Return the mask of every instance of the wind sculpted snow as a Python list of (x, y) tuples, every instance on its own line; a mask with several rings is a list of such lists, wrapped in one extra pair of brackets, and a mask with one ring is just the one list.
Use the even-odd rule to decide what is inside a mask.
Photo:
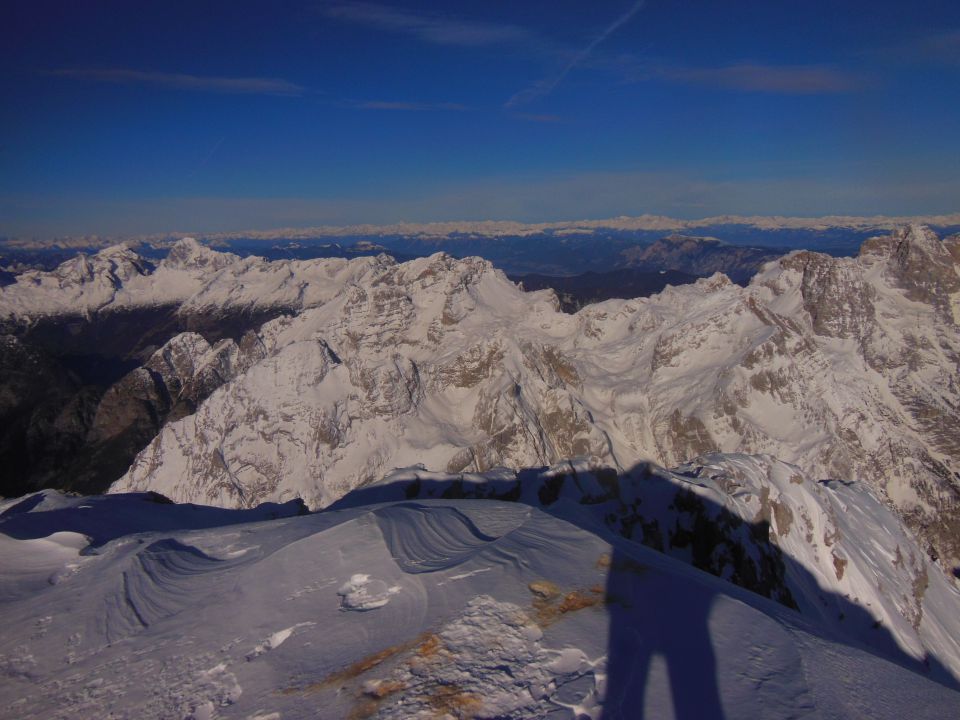
[(960, 593), (926, 556), (896, 516), (863, 484), (812, 481), (797, 468), (764, 456), (709, 455), (670, 471), (645, 463), (622, 473), (584, 461), (561, 463), (549, 468), (452, 475), (415, 468), (393, 472), (379, 483), (355, 490), (332, 507), (337, 508), (380, 502), (424, 498), (466, 498), (514, 501), (544, 510), (585, 527), (603, 529), (638, 542), (799, 611), (822, 626), (881, 652), (897, 654), (903, 661), (948, 683), (960, 678), (960, 627), (955, 610), (960, 604)]
[[(22, 718), (452, 718), (770, 718), (946, 717), (960, 694), (905, 667), (902, 655), (871, 651), (790, 610), (607, 531), (588, 529), (517, 502), (450, 499), (381, 503), (265, 522), (230, 524), (244, 516), (234, 511), (192, 508), (193, 521), (207, 513), (224, 526), (121, 534), (78, 558), (57, 583), (33, 587), (28, 595), (0, 600), (7, 629), (0, 640), (0, 704), (7, 716)], [(0, 520), (0, 534), (15, 517), (19, 535), (40, 534), (52, 525), (42, 502)], [(343, 603), (345, 585), (368, 586), (376, 580), (389, 590), (389, 600), (357, 610)], [(153, 524), (189, 522), (179, 506), (154, 504)], [(140, 499), (112, 495), (101, 500), (118, 511)]]

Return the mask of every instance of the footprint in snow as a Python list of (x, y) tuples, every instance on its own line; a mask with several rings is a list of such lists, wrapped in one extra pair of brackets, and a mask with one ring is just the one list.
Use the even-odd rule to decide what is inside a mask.
[(366, 574), (354, 574), (351, 579), (342, 585), (337, 593), (340, 598), (340, 606), (342, 610), (353, 611), (368, 611), (382, 607), (388, 603), (391, 596), (401, 591), (399, 586), (388, 586), (384, 581), (372, 578)]

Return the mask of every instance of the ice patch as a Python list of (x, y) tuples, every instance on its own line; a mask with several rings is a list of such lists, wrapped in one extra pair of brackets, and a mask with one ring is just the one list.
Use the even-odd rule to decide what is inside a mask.
[(559, 675), (566, 675), (574, 673), (589, 665), (589, 661), (583, 651), (577, 648), (565, 648), (557, 653), (557, 657), (547, 664), (547, 669)]
[(383, 607), (388, 603), (391, 596), (399, 592), (401, 588), (397, 586), (388, 586), (386, 582), (372, 578), (366, 574), (354, 574), (351, 579), (342, 585), (337, 593), (341, 597), (340, 606), (342, 610), (351, 611), (367, 611)]
[(448, 580), (453, 581), (465, 579), (478, 574), (490, 571), (493, 568), (487, 567), (481, 568), (471, 571), (459, 574), (449, 576)]
[(271, 635), (261, 643), (256, 646), (246, 657), (248, 661), (275, 649), (292, 636), (298, 627), (310, 626), (315, 623), (310, 622), (304, 622), (276, 632)]

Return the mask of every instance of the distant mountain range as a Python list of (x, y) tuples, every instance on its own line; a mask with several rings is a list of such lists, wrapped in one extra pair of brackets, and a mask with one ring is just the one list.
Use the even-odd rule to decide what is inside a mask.
[(123, 241), (154, 243), (174, 240), (187, 235), (210, 241), (243, 238), (260, 240), (371, 237), (417, 237), (441, 239), (459, 236), (496, 237), (510, 236), (586, 234), (608, 230), (669, 232), (702, 231), (706, 228), (736, 226), (761, 230), (803, 230), (822, 231), (841, 229), (874, 231), (891, 229), (906, 224), (923, 224), (939, 228), (960, 227), (960, 213), (939, 215), (917, 216), (833, 216), (809, 217), (724, 215), (692, 220), (680, 219), (657, 215), (623, 216), (609, 219), (528, 223), (509, 221), (461, 221), (380, 225), (369, 224), (208, 233), (178, 232), (123, 237), (93, 235), (64, 237), (45, 240), (30, 238), (0, 238), (0, 245), (8, 247), (33, 248), (53, 246), (80, 248), (104, 247)]
[(684, 285), (695, 281), (698, 276), (673, 270), (645, 270), (633, 268), (624, 268), (607, 272), (590, 272), (569, 276), (554, 276), (534, 274), (508, 276), (526, 291), (554, 289), (563, 312), (573, 313), (590, 304), (616, 298), (623, 299), (645, 297), (663, 290), (669, 285)]
[[(960, 230), (960, 214), (918, 218), (838, 216), (815, 218), (721, 216), (697, 220), (683, 220), (651, 215), (595, 220), (530, 224), (500, 221), (295, 228), (244, 232), (192, 234), (203, 243), (242, 256), (255, 255), (273, 260), (368, 256), (384, 252), (401, 262), (443, 251), (456, 258), (483, 257), (511, 275), (573, 276), (589, 272), (604, 273), (627, 268), (650, 272), (669, 270), (701, 277), (720, 271), (742, 284), (765, 262), (793, 249), (814, 250), (836, 256), (854, 256), (863, 241), (908, 221), (925, 223), (944, 235)], [(78, 252), (94, 253), (117, 244), (128, 245), (144, 257), (157, 262), (185, 233), (121, 237), (90, 236), (41, 240), (26, 238), (0, 238), (0, 285), (10, 283), (14, 274), (28, 269), (51, 270)], [(603, 293), (589, 292), (576, 302), (605, 297)]]

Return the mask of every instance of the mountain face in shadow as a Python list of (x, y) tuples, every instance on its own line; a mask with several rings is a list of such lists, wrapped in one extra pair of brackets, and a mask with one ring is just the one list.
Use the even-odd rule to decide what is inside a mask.
[(623, 263), (628, 267), (645, 270), (673, 270), (700, 276), (708, 276), (720, 271), (735, 282), (745, 285), (753, 275), (763, 264), (779, 257), (783, 253), (769, 248), (731, 245), (710, 237), (697, 237), (674, 234), (659, 239), (647, 246), (630, 247), (622, 251)]
[(241, 355), (251, 362), (257, 354), (256, 328), (285, 312), (282, 308), (261, 312), (213, 312), (206, 314), (179, 314), (176, 307), (152, 307), (71, 318), (41, 318), (28, 327), (6, 327), (10, 334), (0, 334), (0, 479), (0, 496), (11, 497), (49, 487), (92, 493), (104, 491), (126, 471), (136, 454), (154, 438), (166, 421), (189, 414), (244, 362), (229, 364), (230, 355)]
[(550, 288), (556, 292), (562, 312), (574, 313), (587, 305), (615, 298), (624, 299), (646, 297), (661, 291), (669, 285), (677, 286), (694, 282), (699, 276), (677, 270), (646, 270), (630, 268), (624, 268), (605, 272), (591, 272), (568, 276), (555, 276), (535, 274), (509, 276), (511, 280), (520, 283), (525, 291), (534, 291)]

